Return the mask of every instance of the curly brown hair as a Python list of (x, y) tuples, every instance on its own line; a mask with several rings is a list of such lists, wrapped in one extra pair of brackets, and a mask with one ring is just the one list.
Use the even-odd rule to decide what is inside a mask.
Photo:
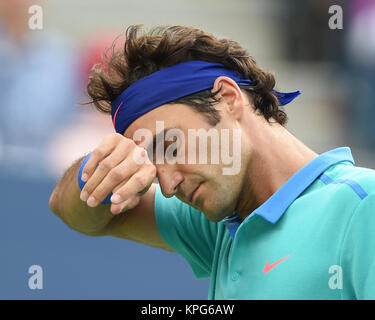
[[(259, 68), (253, 58), (235, 41), (228, 39), (219, 39), (212, 35), (194, 27), (178, 26), (158, 26), (142, 34), (138, 34), (143, 30), (141, 25), (131, 25), (125, 32), (125, 45), (120, 49), (116, 49), (116, 40), (104, 56), (104, 64), (95, 64), (92, 69), (87, 87), (87, 91), (92, 100), (88, 103), (93, 103), (98, 110), (110, 113), (112, 108), (111, 103), (130, 85), (144, 77), (159, 70), (184, 62), (195, 60), (202, 60), (219, 63), (239, 72), (243, 77), (252, 79), (254, 84), (250, 86), (240, 86), (247, 94), (254, 106), (269, 122), (271, 117), (283, 126), (287, 121), (287, 115), (279, 106), (279, 102), (272, 90), (275, 85), (275, 79), (273, 74)], [(209, 123), (214, 126), (220, 121), (220, 114), (213, 106), (220, 101), (216, 96), (220, 89), (215, 92), (206, 90), (169, 102), (173, 103), (180, 103), (192, 106), (197, 112), (203, 112)]]

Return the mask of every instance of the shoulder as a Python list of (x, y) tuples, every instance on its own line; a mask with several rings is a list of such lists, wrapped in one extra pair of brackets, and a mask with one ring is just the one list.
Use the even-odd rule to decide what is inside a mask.
[(368, 168), (353, 166), (351, 170), (347, 170), (347, 172), (339, 179), (341, 179), (348, 182), (352, 181), (359, 185), (366, 193), (367, 195), (374, 194), (375, 192), (375, 170)]
[(325, 172), (322, 180), (327, 184), (341, 185), (343, 186), (345, 185), (351, 187), (352, 191), (358, 195), (362, 199), (366, 198), (369, 195), (375, 193), (375, 170), (368, 168), (360, 167), (351, 165), (339, 164), (332, 167)]
[[(345, 184), (348, 184), (355, 193), (359, 196), (357, 204), (352, 215), (351, 224), (358, 227), (359, 234), (369, 227), (374, 228), (375, 224), (375, 170), (368, 168), (352, 166), (351, 169), (347, 169), (345, 173), (338, 180)], [(375, 235), (372, 231), (368, 230), (367, 235), (368, 237), (371, 233)]]

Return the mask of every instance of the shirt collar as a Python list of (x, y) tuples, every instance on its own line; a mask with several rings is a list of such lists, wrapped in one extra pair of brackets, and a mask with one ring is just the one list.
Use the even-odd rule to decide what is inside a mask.
[[(281, 217), (287, 209), (302, 192), (310, 185), (325, 171), (331, 166), (343, 161), (349, 161), (354, 165), (355, 163), (351, 151), (349, 147), (340, 147), (324, 153), (320, 155), (308, 163), (308, 164), (298, 171), (277, 191), (264, 203), (253, 212), (253, 214), (257, 214), (272, 223), (276, 223)], [(233, 218), (233, 215), (229, 216)]]

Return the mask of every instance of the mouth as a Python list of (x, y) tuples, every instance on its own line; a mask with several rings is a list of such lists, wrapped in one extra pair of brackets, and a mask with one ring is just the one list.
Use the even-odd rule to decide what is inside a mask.
[(196, 195), (198, 190), (202, 183), (200, 183), (192, 192), (189, 197), (189, 202), (192, 203), (194, 202), (196, 197), (194, 196)]

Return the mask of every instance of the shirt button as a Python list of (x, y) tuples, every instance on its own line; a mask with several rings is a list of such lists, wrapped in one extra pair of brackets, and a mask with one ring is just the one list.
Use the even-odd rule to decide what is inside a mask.
[(231, 278), (233, 281), (237, 281), (239, 278), (239, 273), (237, 272), (233, 272)]

